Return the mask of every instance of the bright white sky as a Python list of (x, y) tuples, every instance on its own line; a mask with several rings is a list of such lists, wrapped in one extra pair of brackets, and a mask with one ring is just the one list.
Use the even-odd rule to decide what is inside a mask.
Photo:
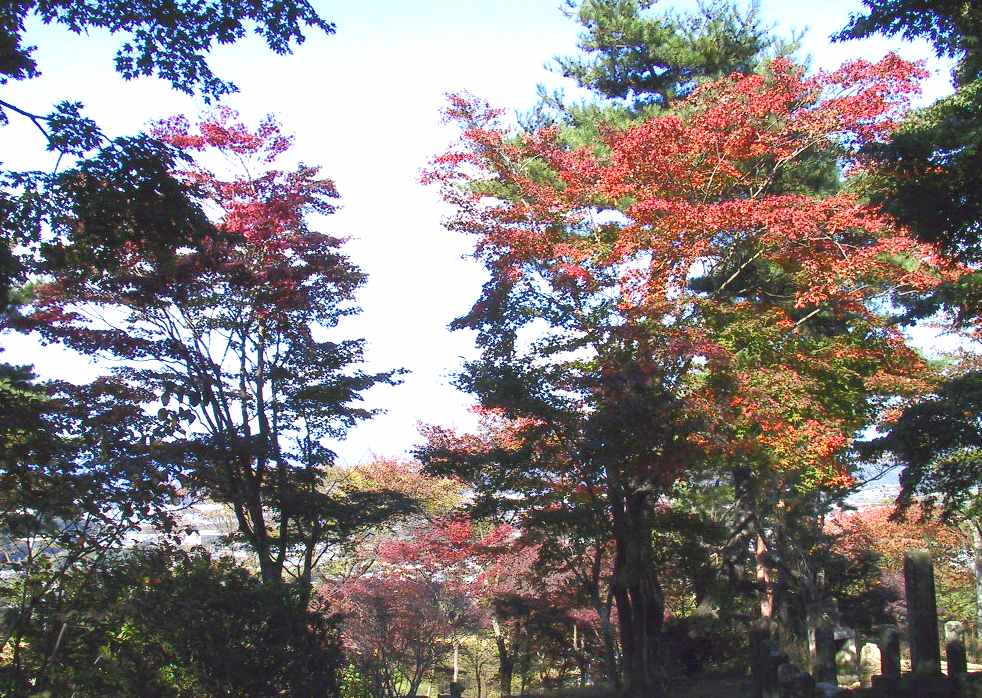
[[(403, 366), (411, 371), (401, 386), (379, 388), (368, 394), (368, 406), (384, 408), (387, 413), (357, 427), (337, 449), (342, 463), (353, 464), (375, 455), (404, 455), (418, 442), (418, 422), (468, 427), (470, 399), (450, 386), (450, 376), (474, 350), (471, 335), (447, 331), (447, 323), (470, 308), (484, 279), (481, 267), (465, 258), (470, 242), (440, 227), (446, 212), (435, 191), (418, 185), (419, 168), (454, 141), (454, 128), (441, 123), (439, 112), (446, 92), (466, 90), (510, 110), (526, 111), (535, 101), (537, 83), (575, 90), (544, 67), (555, 55), (574, 54), (578, 25), (562, 13), (559, 0), (366, 0), (359, 2), (316, 3), (323, 17), (338, 24), (336, 36), (313, 35), (293, 56), (275, 57), (257, 38), (214, 51), (211, 63), (218, 74), (237, 83), (241, 91), (225, 101), (251, 123), (271, 111), (296, 138), (295, 151), (304, 162), (322, 166), (324, 174), (335, 179), (342, 196), (342, 211), (323, 221), (323, 231), (352, 237), (346, 252), (370, 277), (358, 296), (363, 312), (343, 325), (345, 337), (365, 336), (370, 370)], [(150, 120), (178, 113), (196, 115), (204, 103), (174, 92), (158, 80), (121, 81), (111, 67), (118, 40), (101, 33), (86, 37), (32, 25), (27, 42), (35, 44), (43, 78), (4, 86), (4, 98), (41, 114), (62, 99), (78, 100), (109, 135), (127, 135), (141, 130)], [(821, 3), (790, 0), (762, 0), (762, 15), (784, 31), (807, 29), (802, 48), (816, 67), (831, 68), (850, 58), (876, 59), (892, 48), (908, 58), (925, 59), (934, 74), (924, 93), (933, 98), (949, 90), (947, 75), (925, 45), (880, 39), (832, 45), (827, 38), (846, 23), (849, 13), (861, 9), (859, 0), (826, 0)], [(81, 380), (98, 372), (98, 367), (55, 347), (42, 348), (31, 338), (4, 336), (4, 361), (34, 363), (43, 376)], [(0, 129), (0, 149), (6, 168), (48, 168), (53, 160), (42, 156), (44, 141), (25, 124)], [(693, 2), (665, 3), (683, 9)]]

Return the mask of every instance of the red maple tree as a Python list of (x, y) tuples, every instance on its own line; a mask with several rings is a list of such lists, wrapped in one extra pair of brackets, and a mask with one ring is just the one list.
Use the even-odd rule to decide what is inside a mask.
[(322, 486), (335, 458), (327, 443), (373, 412), (356, 406), (362, 391), (379, 382), (393, 382), (394, 373), (367, 374), (359, 370), (363, 341), (337, 338), (337, 323), (356, 311), (352, 296), (365, 277), (342, 253), (343, 239), (310, 229), (309, 216), (334, 212), (337, 195), (334, 183), (306, 164), (282, 170), (275, 163), (292, 144), (271, 118), (250, 130), (228, 109), (220, 109), (194, 126), (181, 116), (157, 123), (153, 134), (185, 155), (177, 175), (198, 197), (214, 222), (197, 244), (179, 248), (170, 256), (153, 255), (153, 245), (124, 244), (118, 269), (110, 275), (79, 263), (42, 282), (21, 325), (88, 355), (111, 361), (118, 378), (147, 392), (160, 426), (159, 448), (180, 468), (181, 485), (232, 507), (240, 535), (256, 554), (263, 580), (275, 584), (294, 576), (309, 593), (313, 570), (324, 553), (352, 531), (385, 516), (385, 504), (374, 497), (335, 498)]
[[(456, 211), (448, 226), (476, 238), (476, 253), (492, 275), (476, 305), (455, 326), (476, 329), (483, 356), (466, 367), (459, 384), (477, 394), (482, 406), (539, 428), (526, 430), (527, 438), (562, 443), (578, 471), (592, 473), (603, 494), (616, 547), (614, 586), (627, 686), (632, 695), (658, 695), (663, 597), (651, 548), (651, 508), (673, 483), (713, 465), (751, 474), (756, 500), (765, 494), (847, 487), (851, 481), (844, 454), (855, 432), (871, 422), (891, 396), (917, 389), (923, 365), (884, 316), (890, 294), (928, 289), (960, 273), (882, 213), (845, 190), (823, 196), (802, 193), (809, 163), (834, 159), (848, 175), (862, 172), (861, 147), (884, 137), (896, 125), (924, 72), (892, 54), (877, 63), (861, 61), (810, 76), (787, 60), (774, 60), (763, 74), (735, 75), (701, 86), (671, 112), (626, 127), (600, 126), (597, 140), (583, 146), (557, 126), (514, 135), (501, 125), (498, 112), (476, 99), (453, 96), (446, 114), (464, 129), (458, 146), (434, 160), (423, 181), (437, 183)], [(747, 503), (756, 521), (760, 560), (766, 555), (764, 513), (758, 501)], [(524, 463), (492, 448), (487, 459), (518, 474)], [(444, 470), (474, 462), (473, 451), (456, 458), (444, 453)]]

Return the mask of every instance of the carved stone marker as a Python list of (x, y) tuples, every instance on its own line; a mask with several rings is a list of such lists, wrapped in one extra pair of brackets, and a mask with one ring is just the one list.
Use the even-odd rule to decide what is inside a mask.
[(814, 698), (815, 683), (810, 675), (791, 663), (782, 663), (777, 670), (777, 678), (780, 689), (780, 698)]
[(859, 661), (859, 671), (861, 686), (868, 689), (872, 684), (872, 677), (880, 673), (881, 667), (881, 652), (878, 646), (872, 643), (865, 643), (861, 649)]
[(945, 622), (946, 655), (948, 672), (948, 676), (953, 678), (958, 674), (964, 674), (968, 672), (967, 661), (967, 657), (964, 642), (964, 629), (962, 623), (957, 621)]
[(916, 676), (934, 676), (940, 674), (940, 649), (932, 558), (928, 550), (912, 550), (905, 553), (904, 572), (911, 653), (912, 673)]
[(900, 636), (897, 627), (893, 625), (886, 625), (881, 627), (880, 634), (881, 667), (880, 673), (884, 676), (891, 678), (900, 678), (901, 669)]

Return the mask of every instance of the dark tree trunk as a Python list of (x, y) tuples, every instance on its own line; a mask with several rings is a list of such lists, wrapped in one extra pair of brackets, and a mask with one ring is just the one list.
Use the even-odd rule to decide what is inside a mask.
[(500, 651), (501, 642), (499, 640), (499, 692), (501, 696), (511, 696), (512, 685), (514, 670), (514, 659), (507, 651), (503, 652)]
[(492, 620), (492, 627), (494, 634), (497, 650), (499, 666), (498, 677), (499, 675), (499, 696), (512, 696), (511, 690), (514, 671), (514, 657), (512, 649), (509, 645), (508, 639), (505, 634), (505, 630), (494, 617)]
[(616, 548), (614, 566), (613, 589), (619, 620), (625, 695), (635, 698), (662, 698), (665, 694), (661, 662), (660, 639), (664, 609), (664, 599), (655, 569), (651, 547), (652, 530), (647, 510), (648, 502), (647, 492), (636, 492), (625, 495), (616, 480), (611, 483), (611, 498)]

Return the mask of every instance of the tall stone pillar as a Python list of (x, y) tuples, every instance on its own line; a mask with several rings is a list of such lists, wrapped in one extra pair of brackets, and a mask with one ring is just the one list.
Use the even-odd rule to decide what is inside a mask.
[(836, 648), (833, 627), (824, 618), (815, 628), (816, 665), (814, 669), (814, 677), (819, 683), (837, 684)]
[(874, 690), (874, 695), (886, 697), (898, 695), (901, 681), (901, 666), (900, 635), (897, 627), (893, 625), (886, 625), (880, 627), (880, 637), (879, 641), (881, 662), (880, 667), (880, 674), (871, 676), (871, 683)]
[(940, 646), (932, 559), (928, 550), (912, 550), (905, 553), (904, 571), (908, 621), (910, 637), (912, 672), (915, 676), (940, 676)]
[(900, 635), (897, 627), (893, 625), (886, 625), (881, 627), (880, 634), (881, 666), (881, 675), (892, 678), (899, 678), (901, 673)]
[(753, 692), (755, 698), (780, 698), (780, 686), (778, 682), (777, 669), (787, 658), (779, 653), (776, 646), (775, 639), (776, 625), (768, 617), (755, 620), (751, 629), (752, 674), (754, 683)]

